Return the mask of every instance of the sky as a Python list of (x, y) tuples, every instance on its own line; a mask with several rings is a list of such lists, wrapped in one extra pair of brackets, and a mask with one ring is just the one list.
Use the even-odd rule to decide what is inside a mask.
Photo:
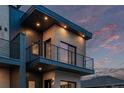
[[(55, 6), (50, 5), (52, 6), (44, 6), (55, 12), (68, 19), (74, 23), (77, 24), (83, 28), (84, 28), (90, 32), (94, 33), (92, 39), (87, 41), (87, 56), (94, 58), (94, 61), (96, 74), (92, 75), (111, 75), (122, 78), (124, 79), (124, 73), (123, 75), (124, 67), (124, 6), (101, 6), (91, 5), (83, 6), (85, 5), (77, 6), (70, 6), (72, 5), (67, 6), (53, 5)], [(27, 7), (29, 7), (28, 5)]]

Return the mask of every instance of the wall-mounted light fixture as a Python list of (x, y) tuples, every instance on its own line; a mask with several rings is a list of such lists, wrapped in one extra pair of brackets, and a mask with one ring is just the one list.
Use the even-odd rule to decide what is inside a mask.
[(42, 69), (42, 67), (38, 67), (38, 70), (41, 71)]

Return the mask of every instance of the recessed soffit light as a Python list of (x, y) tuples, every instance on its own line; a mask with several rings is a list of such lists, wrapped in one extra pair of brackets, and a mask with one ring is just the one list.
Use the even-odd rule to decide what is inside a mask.
[(41, 24), (38, 22), (36, 24), (37, 27), (40, 27)]
[(44, 20), (48, 20), (48, 17), (46, 16), (45, 15)]

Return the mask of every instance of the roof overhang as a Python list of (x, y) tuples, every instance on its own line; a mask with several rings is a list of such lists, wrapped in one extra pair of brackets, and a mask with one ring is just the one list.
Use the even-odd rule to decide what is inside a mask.
[[(75, 24), (61, 16), (50, 10), (42, 6), (38, 5), (35, 6), (31, 6), (31, 8), (26, 12), (24, 14), (21, 18), (21, 20), (20, 20), (22, 25), (25, 26), (25, 25), (28, 26), (35, 28), (34, 23), (35, 23), (40, 20), (41, 20), (43, 24), (42, 25), (42, 29), (41, 27), (40, 31), (45, 31), (45, 29), (46, 29), (53, 25), (54, 24), (60, 25), (61, 26), (66, 25), (69, 30), (83, 37), (84, 34), (86, 40), (91, 39), (92, 37), (92, 33), (89, 32), (83, 28)], [(48, 21), (50, 22), (45, 23), (44, 20), (42, 20), (44, 16), (48, 16), (50, 20)]]

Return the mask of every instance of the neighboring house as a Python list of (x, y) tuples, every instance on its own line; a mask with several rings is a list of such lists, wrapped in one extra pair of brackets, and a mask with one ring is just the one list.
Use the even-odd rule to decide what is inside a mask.
[(81, 87), (81, 83), (80, 78), (81, 76), (86, 75), (93, 74), (94, 72), (94, 65), (93, 58), (87, 57), (86, 56), (86, 40), (88, 40), (92, 38), (92, 33), (91, 33), (77, 25), (64, 18), (48, 9), (42, 6), (31, 6), (31, 8), (26, 12), (21, 11), (16, 8), (13, 6), (0, 6), (0, 11), (4, 11), (0, 13), (0, 67), (0, 87), (25, 87), (48, 88), (57, 88), (61, 87), (62, 88), (68, 87), (70, 88)]
[(99, 77), (95, 77), (91, 79), (87, 80), (81, 81), (81, 87), (84, 88), (124, 88), (124, 80), (119, 79), (111, 76), (97, 76)]

